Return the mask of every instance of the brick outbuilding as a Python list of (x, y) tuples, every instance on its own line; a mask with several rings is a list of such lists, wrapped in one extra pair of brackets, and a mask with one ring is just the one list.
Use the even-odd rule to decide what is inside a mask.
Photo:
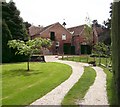
[(56, 23), (55, 23), (45, 27), (35, 27), (31, 26), (29, 30), (31, 38), (32, 39), (41, 37), (42, 38), (46, 38), (51, 39), (52, 43), (52, 45), (50, 49), (45, 52), (47, 54), (90, 54), (91, 52), (91, 48), (94, 43), (95, 45), (98, 40), (98, 37), (97, 32), (95, 28), (93, 28), (90, 34), (90, 40), (86, 39), (85, 29), (87, 25), (82, 25), (69, 28), (68, 29), (66, 28), (58, 22)]
[(50, 48), (48, 53), (46, 54), (64, 54), (62, 53), (66, 54), (70, 54), (71, 43), (72, 35), (67, 29), (58, 22), (57, 23), (47, 26), (42, 29), (38, 30), (38, 32), (36, 34), (32, 35), (31, 34), (31, 39), (42, 37), (40, 38), (47, 38), (52, 40), (52, 44), (51, 48)]
[(72, 33), (72, 42), (71, 42), (74, 47), (75, 45), (75, 54), (90, 54), (91, 53), (92, 45), (95, 44), (96, 44), (98, 36), (97, 38), (97, 35), (96, 30), (92, 28), (91, 27), (91, 31), (89, 33), (89, 37), (87, 37), (86, 32), (86, 28), (89, 27), (85, 24), (83, 25), (77, 26), (66, 29)]

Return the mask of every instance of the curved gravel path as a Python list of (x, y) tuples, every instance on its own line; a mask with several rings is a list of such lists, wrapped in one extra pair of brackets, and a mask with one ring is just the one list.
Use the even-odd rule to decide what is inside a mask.
[[(67, 93), (79, 79), (82, 75), (84, 71), (84, 67), (82, 66), (88, 66), (88, 64), (81, 63), (69, 61), (65, 61), (57, 60), (59, 59), (54, 57), (56, 56), (46, 56), (45, 59), (47, 62), (58, 62), (70, 65), (71, 66), (73, 71), (71, 75), (66, 81), (62, 83), (57, 87), (50, 92), (46, 94), (46, 95), (32, 103), (31, 105), (60, 105), (64, 97)], [(93, 67), (93, 69), (95, 69), (97, 75), (95, 80), (93, 84), (89, 89), (87, 93), (84, 98), (84, 100), (76, 102), (77, 104), (82, 105), (109, 105), (108, 102), (106, 88), (106, 75), (103, 70), (102, 68), (98, 67)]]
[(81, 65), (81, 64), (77, 62), (67, 61), (61, 61), (56, 58), (54, 57), (56, 56), (52, 56), (50, 57), (46, 56), (45, 58), (47, 62), (58, 62), (66, 64), (72, 67), (73, 72), (72, 73), (70, 77), (65, 81), (58, 86), (50, 92), (46, 94), (46, 95), (32, 103), (31, 105), (60, 105), (64, 97), (67, 93), (79, 79), (82, 75), (84, 71), (84, 69), (83, 65), (86, 65), (84, 64)]
[(84, 100), (79, 102), (79, 105), (109, 105), (108, 102), (106, 88), (106, 75), (103, 70), (102, 68), (98, 67), (92, 67), (96, 72), (97, 74), (94, 84), (91, 86), (84, 98)]

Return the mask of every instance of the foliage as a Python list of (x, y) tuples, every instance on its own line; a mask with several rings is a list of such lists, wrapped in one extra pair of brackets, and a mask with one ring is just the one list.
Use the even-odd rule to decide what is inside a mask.
[(107, 23), (107, 21), (104, 21), (104, 24), (104, 25), (99, 24), (97, 20), (93, 20), (92, 23), (92, 25), (93, 29), (97, 31), (98, 39), (99, 42), (102, 42), (106, 44), (106, 45), (110, 45), (111, 43), (110, 31), (110, 27), (109, 29), (105, 26), (107, 26), (105, 23)]
[(31, 25), (29, 22), (24, 22), (26, 29), (28, 30)]
[(92, 44), (93, 40), (93, 38), (92, 33), (93, 33), (92, 29), (92, 25), (90, 24), (91, 22), (90, 23), (90, 18), (87, 18), (86, 21), (86, 25), (84, 27), (84, 33), (85, 37), (84, 35), (85, 43), (88, 44)]
[(113, 3), (110, 4), (110, 9), (109, 14), (110, 12), (110, 18), (108, 18), (105, 22), (104, 20), (104, 24), (107, 29), (111, 29), (111, 23), (112, 13)]
[(19, 39), (24, 40), (24, 39), (27, 35), (26, 28), (25, 30), (25, 25), (23, 24), (23, 20), (20, 16), (20, 12), (15, 5), (15, 3), (11, 1), (9, 3), (3, 2), (2, 5), (2, 19), (4, 19), (11, 33), (13, 39)]
[(101, 25), (101, 23), (100, 25), (96, 19), (92, 21), (92, 27), (95, 26), (96, 27), (100, 27), (104, 28), (105, 27)]
[(120, 45), (120, 39), (119, 41), (120, 35), (120, 13), (119, 15), (120, 11), (120, 1), (118, 2), (114, 2), (113, 5), (112, 20), (112, 62), (113, 66), (112, 67), (114, 74), (115, 79), (116, 87), (118, 98), (118, 102), (120, 102), (120, 47), (119, 49)]
[(29, 27), (32, 25), (28, 22), (24, 22), (25, 28), (26, 26), (27, 33), (29, 36)]
[(20, 105), (20, 107), (23, 105), (26, 106), (30, 104), (37, 99), (40, 98), (45, 95), (63, 82), (67, 79), (68, 79), (72, 72), (72, 70), (70, 66), (64, 64), (58, 63), (41, 63), (33, 62), (31, 65), (31, 72), (26, 72), (26, 69), (24, 69), (26, 65), (26, 63), (21, 63), (5, 64), (1, 65), (2, 67), (2, 88), (3, 92), (2, 93), (2, 104), (8, 106), (15, 106)]
[[(17, 49), (15, 54), (18, 54), (23, 55), (23, 54), (27, 56), (28, 56), (28, 63), (30, 59), (33, 54), (37, 52), (38, 53), (40, 53), (41, 48), (44, 48), (42, 47), (46, 48), (50, 46), (51, 46), (51, 44), (50, 40), (47, 39), (37, 38), (33, 40), (27, 40), (29, 41), (25, 42), (21, 40), (12, 40), (8, 41), (8, 44), (10, 48)], [(29, 70), (29, 62), (28, 64), (28, 72)]]
[(84, 34), (85, 36), (85, 40), (86, 44), (92, 44), (93, 40), (92, 33), (92, 28), (86, 25), (85, 26), (84, 32), (85, 30)]
[(19, 55), (14, 55), (14, 51), (15, 51), (17, 50), (9, 49), (7, 45), (8, 40), (14, 39), (18, 39), (23, 40), (28, 37), (25, 26), (23, 23), (23, 19), (20, 16), (20, 12), (15, 5), (16, 4), (12, 1), (8, 2), (10, 3), (2, 2), (2, 33), (3, 31), (2, 36), (2, 50), (3, 48), (2, 55), (2, 62), (6, 62), (19, 61), (17, 60), (23, 61), (22, 59), (24, 58), (25, 60), (25, 57), (20, 55), (18, 56)]
[(98, 54), (100, 56), (107, 56), (109, 53), (109, 47), (103, 43), (99, 42), (100, 43), (95, 44), (93, 48), (93, 52), (94, 54)]
[(70, 90), (64, 98), (62, 102), (63, 107), (65, 106), (63, 105), (76, 105), (77, 103), (77, 101), (79, 101), (83, 99), (87, 91), (94, 82), (96, 75), (96, 73), (94, 69), (90, 67), (85, 67), (85, 70), (82, 76), (78, 81), (72, 88), (71, 90), (70, 88)]
[[(5, 20), (2, 21), (2, 35), (5, 35), (2, 37), (2, 62), (10, 62), (10, 59), (11, 59), (10, 55), (9, 54), (11, 54), (11, 49), (9, 49), (9, 47), (7, 45), (8, 40), (12, 39), (12, 36), (10, 31), (6, 23)], [(8, 53), (10, 53), (8, 54)]]
[(101, 63), (101, 57), (106, 57), (106, 67), (107, 65), (107, 57), (110, 57), (111, 55), (111, 50), (110, 46), (108, 46), (103, 43), (102, 43), (98, 42), (100, 43), (95, 44), (93, 48), (92, 54), (95, 55), (99, 56), (99, 66)]

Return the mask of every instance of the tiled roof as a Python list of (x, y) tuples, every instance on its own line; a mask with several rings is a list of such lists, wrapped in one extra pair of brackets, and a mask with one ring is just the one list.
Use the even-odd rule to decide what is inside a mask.
[(41, 28), (35, 26), (31, 26), (29, 29), (30, 36), (33, 36), (38, 35), (45, 31), (47, 29), (48, 29), (54, 25), (58, 23), (59, 22), (52, 24), (45, 27)]
[(86, 25), (82, 25), (73, 27), (67, 29), (68, 31), (73, 32), (73, 34), (74, 36), (81, 35), (82, 31), (83, 33), (84, 27)]
[(39, 34), (46, 30), (50, 28), (56, 24), (58, 23), (59, 22), (52, 24), (45, 27), (39, 32)]
[(44, 27), (40, 27), (32, 26), (30, 27), (29, 28), (29, 32), (30, 36), (32, 36), (40, 33), (43, 28)]

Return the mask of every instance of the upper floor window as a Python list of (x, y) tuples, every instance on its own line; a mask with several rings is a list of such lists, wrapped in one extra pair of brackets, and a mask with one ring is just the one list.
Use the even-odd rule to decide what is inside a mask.
[(62, 34), (62, 40), (66, 40), (66, 34)]
[(53, 41), (55, 41), (55, 32), (50, 32), (50, 39)]

